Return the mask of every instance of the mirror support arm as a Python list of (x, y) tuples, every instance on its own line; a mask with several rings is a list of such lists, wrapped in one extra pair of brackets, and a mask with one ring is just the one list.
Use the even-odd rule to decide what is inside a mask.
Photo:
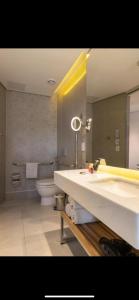
[(75, 167), (77, 170), (78, 166), (78, 134), (76, 131), (75, 136)]

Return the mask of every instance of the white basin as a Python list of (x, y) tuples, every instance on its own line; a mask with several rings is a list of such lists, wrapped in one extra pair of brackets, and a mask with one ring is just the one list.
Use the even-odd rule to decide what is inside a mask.
[[(119, 179), (105, 179), (101, 180), (101, 179), (96, 183), (95, 184), (99, 186), (97, 187), (100, 189), (102, 189), (108, 192), (116, 195), (122, 197), (129, 198), (134, 197), (138, 197), (139, 199), (139, 185), (138, 185), (134, 183), (130, 183), (125, 180)], [(92, 183), (94, 184), (94, 182)]]
[[(98, 219), (108, 226), (126, 241), (130, 244), (137, 249), (139, 249), (139, 181), (127, 180), (122, 177), (101, 173), (103, 174), (98, 173), (90, 174), (86, 172), (86, 170), (69, 170), (64, 171), (54, 171), (54, 180), (57, 186), (58, 186), (66, 193), (72, 197), (81, 205), (91, 213)], [(85, 172), (84, 174), (80, 174), (80, 172)]]

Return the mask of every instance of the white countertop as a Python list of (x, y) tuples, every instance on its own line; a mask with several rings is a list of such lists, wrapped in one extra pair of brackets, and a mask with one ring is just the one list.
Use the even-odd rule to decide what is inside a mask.
[[(132, 245), (139, 250), (139, 180), (130, 180), (120, 176), (117, 176), (106, 173), (94, 172), (96, 173), (91, 174), (85, 169), (81, 169), (77, 170), (73, 170), (55, 171), (54, 176), (55, 183), (76, 201), (101, 221), (108, 226)], [(80, 172), (84, 172), (86, 174), (80, 174)]]
[[(55, 174), (58, 174), (82, 187), (102, 196), (103, 197), (105, 197), (111, 201), (113, 201), (120, 205), (132, 210), (135, 212), (139, 213), (139, 181), (129, 180), (121, 176), (117, 176), (106, 173), (98, 173), (96, 172), (92, 174), (90, 173), (85, 169), (80, 169), (78, 170), (73, 170), (55, 171)], [(134, 183), (138, 188), (136, 191), (136, 197), (134, 194), (132, 197), (132, 193), (133, 192), (129, 191), (130, 195), (130, 197), (121, 197), (114, 194), (108, 191), (106, 191), (100, 188), (102, 183), (98, 181), (102, 179), (120, 179), (128, 183)], [(80, 172), (85, 172), (85, 174), (80, 174)]]

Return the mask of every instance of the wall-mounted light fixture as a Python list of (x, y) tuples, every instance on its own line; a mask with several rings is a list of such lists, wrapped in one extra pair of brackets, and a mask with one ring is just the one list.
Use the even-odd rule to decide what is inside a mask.
[(85, 124), (83, 123), (82, 118), (80, 118), (76, 116), (72, 118), (71, 122), (71, 126), (72, 130), (76, 132), (80, 131), (81, 127), (83, 127), (87, 130), (85, 131), (90, 131), (91, 129), (92, 122), (92, 118), (87, 119)]
[(85, 128), (86, 128), (87, 131), (90, 131), (91, 130), (92, 118), (88, 118), (90, 119), (87, 119)]
[(67, 73), (60, 84), (59, 85), (55, 91), (58, 95), (63, 96), (67, 95), (79, 82), (86, 74), (87, 70), (86, 72), (87, 61), (90, 55), (90, 50), (86, 53), (82, 52), (78, 58)]

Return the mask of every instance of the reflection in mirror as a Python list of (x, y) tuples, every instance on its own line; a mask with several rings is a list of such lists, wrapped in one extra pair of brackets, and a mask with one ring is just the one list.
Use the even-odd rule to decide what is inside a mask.
[[(137, 169), (139, 164), (138, 150), (139, 130), (139, 122), (134, 120), (139, 120), (139, 116), (135, 118), (135, 112), (131, 112), (132, 109), (130, 104), (133, 93), (139, 89), (139, 48), (115, 49), (106, 48), (104, 49), (92, 49), (88, 63), (87, 72), (87, 118), (93, 118), (93, 127), (87, 136), (87, 146), (86, 161), (94, 161), (99, 157), (104, 157), (106, 160), (108, 165)], [(139, 93), (138, 91), (137, 102), (137, 107), (139, 104)]]
[(139, 170), (139, 131), (139, 90), (130, 94), (130, 108), (129, 125), (129, 168)]

